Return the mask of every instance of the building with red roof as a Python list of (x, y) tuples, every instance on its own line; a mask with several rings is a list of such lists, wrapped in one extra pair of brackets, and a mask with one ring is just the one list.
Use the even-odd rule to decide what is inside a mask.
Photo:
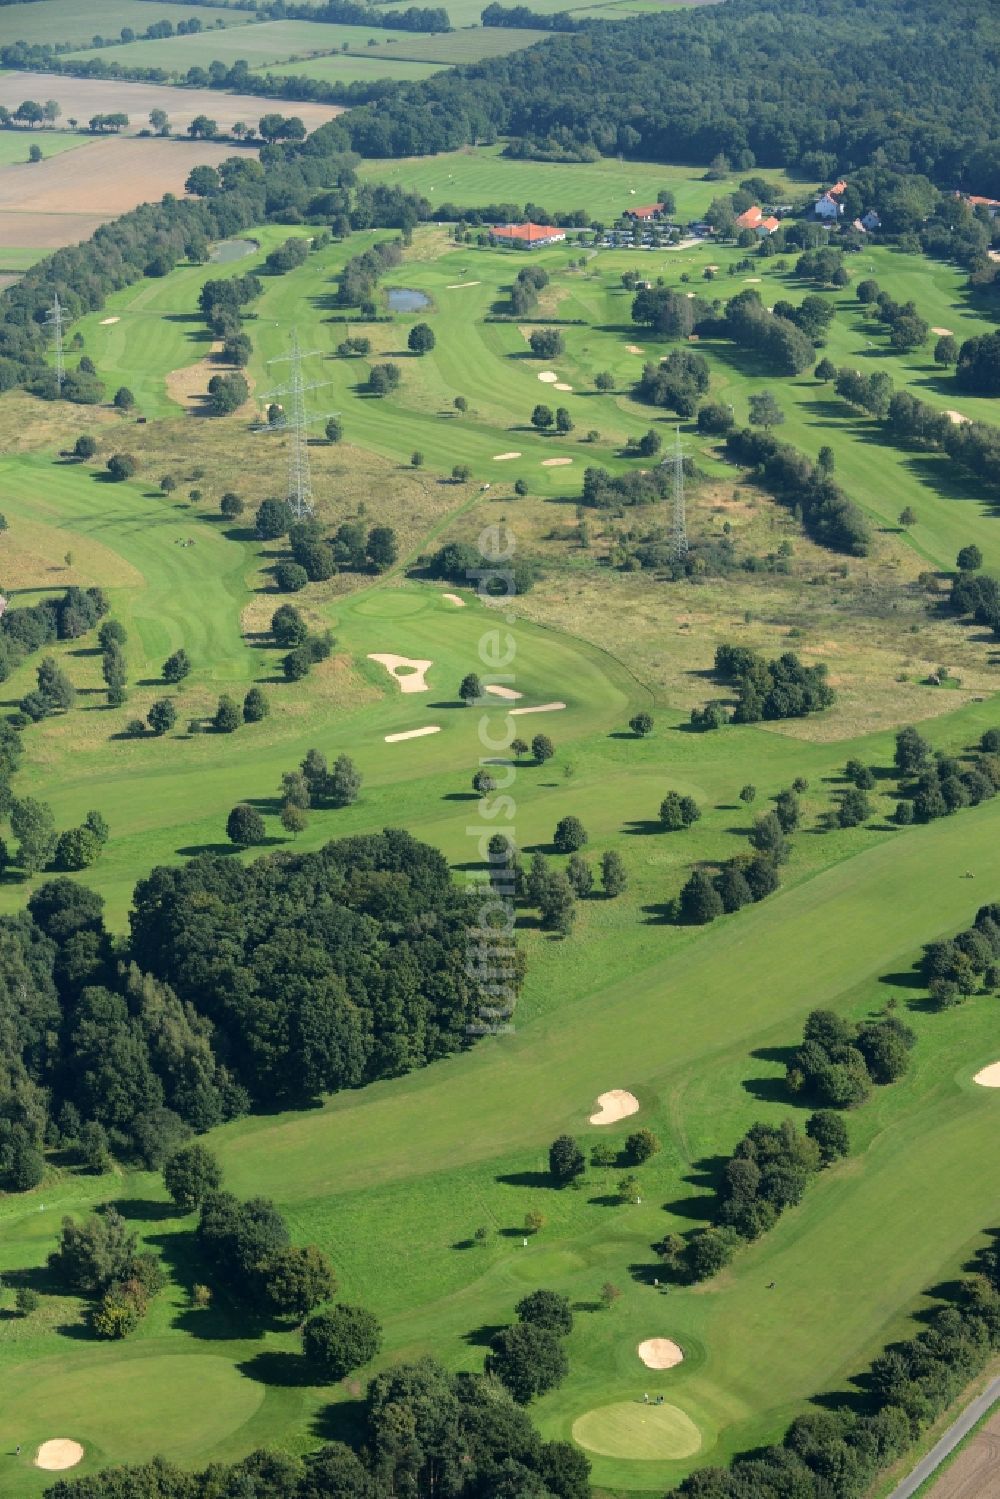
[(555, 226), (540, 226), (529, 221), (521, 224), (492, 227), (491, 234), (493, 239), (505, 243), (521, 243), (533, 246), (541, 246), (565, 240), (565, 232)]

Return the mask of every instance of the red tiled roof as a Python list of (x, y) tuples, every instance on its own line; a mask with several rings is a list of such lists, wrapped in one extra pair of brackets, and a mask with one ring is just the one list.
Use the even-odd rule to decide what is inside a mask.
[(625, 210), (625, 213), (632, 217), (646, 219), (658, 216), (663, 213), (663, 206), (659, 203), (632, 207)]
[(758, 227), (762, 223), (763, 216), (761, 208), (757, 205), (753, 205), (737, 217), (735, 221), (736, 226), (741, 229)]
[(974, 195), (969, 195), (966, 199), (967, 204), (974, 206), (1000, 207), (1000, 200), (982, 196)]
[(518, 225), (496, 226), (491, 231), (494, 237), (513, 240), (520, 240), (530, 243), (552, 238), (565, 238), (565, 232), (555, 226), (540, 226), (530, 222)]
[(780, 220), (773, 216), (761, 220), (759, 227), (764, 228), (770, 233), (774, 233), (780, 226)]
[(831, 197), (841, 196), (846, 190), (847, 184), (845, 180), (840, 180), (831, 187), (828, 191)]

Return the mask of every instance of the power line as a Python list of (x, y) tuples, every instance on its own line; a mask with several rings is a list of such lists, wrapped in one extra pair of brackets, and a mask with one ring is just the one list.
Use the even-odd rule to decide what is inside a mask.
[(290, 373), (288, 383), (265, 394), (261, 399), (269, 401), (280, 396), (285, 398), (285, 404), (276, 420), (259, 423), (254, 430), (286, 433), (288, 438), (288, 472), (286, 498), (296, 521), (311, 517), (314, 509), (307, 432), (309, 426), (337, 413), (306, 416), (305, 392), (328, 385), (329, 381), (306, 382), (303, 375), (303, 360), (320, 355), (322, 351), (301, 351), (297, 330), (292, 328), (290, 353), (270, 360), (267, 364), (290, 363)]
[(46, 313), (45, 325), (54, 337), (55, 365), (58, 390), (61, 394), (65, 376), (65, 370), (63, 340), (63, 326), (67, 319), (56, 292), (52, 306)]

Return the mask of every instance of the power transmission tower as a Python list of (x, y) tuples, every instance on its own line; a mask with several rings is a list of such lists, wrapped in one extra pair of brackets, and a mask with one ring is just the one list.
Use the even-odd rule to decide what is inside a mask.
[(676, 432), (674, 447), (663, 460), (662, 467), (670, 467), (672, 474), (672, 517), (670, 541), (671, 559), (675, 561), (682, 560), (688, 556), (689, 544), (686, 526), (685, 493), (684, 488), (684, 454), (678, 425)]
[(292, 328), (290, 353), (271, 360), (267, 364), (290, 363), (290, 375), (288, 383), (265, 394), (261, 399), (269, 401), (281, 396), (285, 398), (285, 404), (277, 420), (262, 422), (255, 427), (256, 431), (286, 432), (288, 439), (288, 474), (286, 499), (296, 520), (306, 519), (314, 513), (307, 433), (307, 427), (336, 413), (327, 413), (310, 417), (306, 415), (305, 392), (328, 385), (328, 381), (305, 382), (303, 375), (303, 361), (323, 351), (301, 351), (297, 330)]
[(65, 376), (65, 370), (63, 340), (63, 327), (66, 320), (66, 315), (61, 305), (57, 294), (55, 294), (53, 304), (46, 314), (45, 325), (52, 334), (54, 341), (56, 377), (58, 388), (61, 394)]

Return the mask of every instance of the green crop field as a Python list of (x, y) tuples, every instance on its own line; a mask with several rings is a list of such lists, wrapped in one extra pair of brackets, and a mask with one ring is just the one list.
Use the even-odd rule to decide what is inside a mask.
[[(349, 54), (379, 60), (387, 58), (432, 63), (445, 66), (476, 62), (484, 58), (508, 54), (546, 39), (549, 33), (530, 29), (469, 26), (448, 33), (419, 33), (390, 30), (375, 30), (362, 26), (326, 24), (323, 28), (329, 47), (341, 49)], [(335, 63), (337, 59), (316, 58), (302, 64), (286, 63), (269, 71), (292, 74), (298, 70), (311, 77), (325, 77), (321, 70), (325, 62)]]
[(245, 25), (250, 18), (245, 11), (182, 3), (149, 4), (147, 0), (102, 0), (99, 8), (81, 7), (80, 0), (28, 0), (0, 11), (0, 40), (5, 44), (20, 40), (33, 44), (75, 44), (81, 47), (89, 43), (95, 34), (107, 38), (116, 38), (125, 26), (139, 33), (158, 21), (169, 20), (175, 27), (178, 22), (198, 18), (204, 27)]
[[(88, 145), (88, 138), (74, 132), (44, 129), (26, 129), (0, 131), (0, 168), (24, 165), (28, 171), (32, 165), (28, 160), (29, 147), (37, 145), (45, 158)], [(0, 246), (0, 257), (5, 257), (9, 252)]]
[[(372, 1307), (385, 1326), (378, 1367), (431, 1352), (452, 1369), (481, 1369), (485, 1346), (521, 1296), (540, 1285), (566, 1293), (575, 1308), (567, 1381), (530, 1407), (542, 1434), (583, 1444), (602, 1496), (662, 1493), (695, 1467), (774, 1440), (815, 1393), (842, 1390), (887, 1341), (912, 1331), (927, 1288), (958, 1272), (995, 1216), (1000, 1170), (995, 1144), (1000, 1094), (973, 1085), (974, 1072), (1000, 1055), (994, 998), (935, 1012), (911, 977), (923, 943), (967, 925), (979, 904), (1000, 897), (1000, 798), (918, 828), (892, 826), (893, 781), (879, 779), (866, 826), (831, 830), (826, 819), (849, 757), (889, 767), (895, 726), (917, 718), (934, 747), (960, 754), (1000, 721), (993, 646), (924, 605), (917, 576), (952, 569), (958, 547), (976, 541), (994, 573), (1000, 565), (995, 504), (936, 457), (892, 448), (811, 375), (778, 379), (730, 344), (703, 337), (714, 394), (744, 422), (752, 393), (772, 389), (785, 418), (780, 434), (812, 456), (829, 445), (841, 484), (879, 527), (871, 558), (846, 560), (807, 541), (795, 519), (752, 490), (690, 422), (680, 432), (701, 473), (690, 494), (690, 522), (764, 554), (787, 540), (794, 563), (786, 578), (747, 572), (674, 584), (604, 566), (614, 532), (632, 518), (590, 513), (583, 543), (576, 509), (587, 464), (635, 471), (623, 443), (651, 427), (670, 440), (676, 420), (633, 397), (640, 367), (671, 348), (632, 326), (623, 271), (723, 299), (752, 281), (768, 304), (811, 291), (775, 259), (737, 269), (733, 247), (583, 252), (571, 239), (531, 257), (550, 273), (537, 317), (564, 320), (565, 352), (536, 361), (517, 323), (491, 321), (526, 256), (454, 241), (450, 228), (423, 225), (381, 287), (421, 291), (425, 306), (382, 323), (331, 322), (341, 266), (390, 231), (366, 231), (316, 249), (297, 271), (268, 277), (248, 314), (253, 407), (223, 420), (195, 414), (214, 365), (196, 299), (207, 278), (259, 269), (268, 250), (313, 228), (268, 224), (245, 259), (194, 265), (124, 288), (72, 327), (109, 388), (130, 387), (145, 426), (110, 409), (46, 404), (14, 391), (0, 397), (1, 579), (16, 607), (75, 584), (103, 586), (128, 633), (129, 703), (109, 710), (92, 639), (52, 648), (78, 689), (78, 706), (27, 728), (15, 785), (48, 802), (61, 829), (99, 807), (112, 831), (101, 860), (78, 877), (105, 896), (111, 926), (124, 932), (133, 884), (155, 864), (223, 850), (228, 809), (248, 798), (264, 813), (268, 848), (292, 847), (279, 822), (278, 782), (313, 747), (354, 758), (365, 784), (352, 807), (314, 812), (294, 847), (311, 850), (338, 836), (401, 826), (444, 852), (459, 883), (477, 875), (484, 822), (470, 781), (483, 753), (479, 717), (456, 700), (490, 630), (509, 632), (519, 706), (544, 710), (513, 725), (554, 738), (554, 759), (512, 769), (517, 844), (550, 853), (555, 822), (574, 813), (588, 829), (587, 857), (618, 850), (629, 872), (624, 896), (581, 900), (573, 935), (560, 942), (521, 917), (528, 978), (512, 1030), (420, 1071), (326, 1098), (315, 1108), (239, 1119), (209, 1135), (233, 1192), (273, 1196), (299, 1243), (316, 1242), (333, 1258), (342, 1299)], [(54, 1161), (37, 1191), (0, 1198), (0, 1276), (31, 1279), (43, 1305), (22, 1319), (0, 1302), (0, 1496), (30, 1499), (45, 1487), (31, 1460), (38, 1442), (63, 1434), (85, 1445), (84, 1471), (160, 1453), (193, 1467), (269, 1444), (297, 1452), (358, 1431), (358, 1385), (315, 1386), (291, 1330), (249, 1330), (224, 1302), (194, 1311), (189, 1292), (201, 1273), (191, 1219), (176, 1216), (157, 1177), (123, 1168), (96, 1178)], [(652, 1242), (703, 1223), (712, 1170), (752, 1122), (805, 1116), (783, 1087), (784, 1055), (817, 1005), (859, 1020), (893, 1000), (917, 1035), (910, 1072), (847, 1116), (853, 1150), (722, 1274), (699, 1286), (658, 1286)], [(383, 577), (345, 573), (295, 595), (312, 625), (333, 630), (334, 654), (301, 683), (287, 684), (266, 635), (279, 545), (256, 542), (248, 518), (285, 480), (281, 438), (247, 428), (279, 382), (293, 327), (307, 350), (316, 510), (325, 530), (352, 516), (398, 528), (401, 564)], [(601, 162), (585, 166), (506, 161), (491, 147), (411, 162), (365, 163), (365, 175), (468, 206), (504, 200), (612, 217), (670, 186), (686, 220), (728, 186), (676, 165)], [(852, 257), (824, 351), (836, 362), (878, 369), (940, 409), (993, 420), (996, 402), (960, 399), (927, 348), (897, 356), (853, 294), (864, 274), (961, 339), (995, 326), (953, 265), (878, 247)], [(89, 1339), (80, 1302), (60, 1294), (43, 1267), (63, 1214), (113, 1200), (171, 1273), (143, 1326), (120, 1344)], [(687, 733), (719, 638), (829, 662), (840, 700), (815, 719)], [(751, 814), (737, 794), (752, 781), (760, 809), (795, 777), (804, 777), (803, 818), (778, 894), (706, 928), (675, 926), (663, 913), (695, 862), (715, 864), (745, 849)], [(546, 575), (499, 616), (471, 593), (408, 575), (409, 563), (449, 538), (473, 539), (484, 525), (506, 525)], [(547, 1146), (560, 1132), (620, 1146), (635, 1125), (654, 1129), (664, 1148), (641, 1169), (641, 1202), (616, 1200), (617, 1167), (591, 1167), (580, 1189), (552, 1189)], [(240, 696), (255, 682), (269, 693), (271, 716), (230, 736), (192, 730), (224, 691)], [(660, 832), (656, 809), (668, 788), (693, 796), (704, 813), (693, 830)], [(126, 723), (167, 692), (179, 709), (171, 734), (127, 738)], [(402, 693), (373, 653), (429, 661), (426, 692)], [(640, 1112), (607, 1128), (589, 1124), (599, 1093), (631, 1090)], [(543, 438), (528, 421), (535, 402), (566, 404), (573, 431)], [(649, 1337), (674, 1339), (684, 1359), (669, 1371), (647, 1369), (636, 1350)], [(363, 389), (374, 359), (399, 363), (401, 387), (382, 401)], [(39, 881), (0, 877), (0, 910), (16, 912)], [(947, 693), (925, 683), (934, 661), (959, 662), (961, 684)], [(114, 451), (136, 454), (135, 479), (109, 483), (103, 461)], [(167, 690), (159, 668), (182, 645), (193, 673)], [(9, 709), (34, 685), (35, 657), (4, 684)], [(437, 344), (424, 358), (407, 352), (409, 327), (427, 320)], [(338, 358), (337, 343), (359, 333), (372, 340), (371, 358)], [(93, 464), (63, 456), (83, 430), (99, 442)], [(249, 514), (228, 526), (217, 503), (233, 488)], [(322, 415), (340, 412), (344, 443), (324, 442)], [(640, 708), (656, 719), (649, 739), (626, 731)], [(919, 517), (904, 533), (895, 524), (905, 504)], [(545, 1217), (537, 1234), (522, 1233), (530, 1210)], [(609, 1309), (599, 1299), (606, 1281), (622, 1293)]]
[(390, 78), (418, 83), (441, 69), (443, 64), (397, 58), (389, 52), (368, 55), (367, 51), (359, 47), (357, 51), (349, 52), (340, 51), (298, 62), (287, 62), (257, 70), (276, 76), (288, 76), (315, 79), (332, 84), (362, 82), (372, 82), (381, 78)]
[[(123, 66), (158, 66), (171, 71), (184, 72), (192, 66), (207, 67), (211, 61), (218, 60), (230, 65), (242, 58), (252, 66), (281, 61), (286, 58), (327, 50), (339, 44), (339, 37), (326, 35), (341, 30), (318, 22), (282, 20), (262, 22), (236, 28), (230, 34), (207, 30), (196, 34), (146, 41), (136, 41), (114, 48), (114, 58)], [(94, 49), (73, 54), (78, 59), (86, 59), (96, 55)]]

